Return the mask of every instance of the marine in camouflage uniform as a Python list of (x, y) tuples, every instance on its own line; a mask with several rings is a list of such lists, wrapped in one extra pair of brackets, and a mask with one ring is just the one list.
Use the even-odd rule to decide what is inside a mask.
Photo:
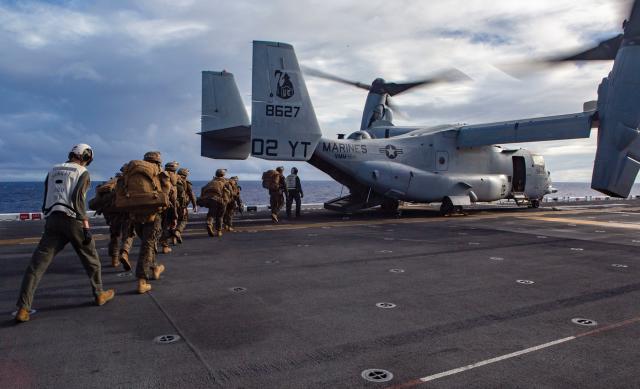
[[(108, 254), (111, 259), (113, 268), (116, 268), (120, 266), (119, 253), (120, 244), (123, 237), (123, 225), (128, 217), (128, 215), (124, 213), (118, 212), (112, 209), (106, 209), (103, 213), (106, 222), (109, 227), (110, 237), (108, 248)], [(102, 184), (108, 186), (113, 185), (115, 188), (118, 178), (122, 176), (122, 172), (118, 172), (115, 177), (110, 179), (107, 183)]]
[(279, 176), (278, 185), (278, 190), (269, 190), (270, 201), (271, 215), (272, 221), (275, 223), (279, 223), (278, 214), (284, 204), (284, 194), (286, 191), (285, 177), (283, 176), (284, 167), (281, 166), (276, 168), (276, 171)]
[(207, 231), (210, 237), (218, 237), (222, 236), (222, 221), (226, 205), (225, 199), (230, 197), (226, 180), (223, 176), (227, 173), (225, 169), (217, 169), (213, 180), (203, 187), (202, 190), (200, 199), (201, 205), (208, 208), (207, 219)]
[[(136, 276), (138, 280), (138, 293), (142, 294), (151, 290), (151, 285), (146, 281), (159, 279), (161, 273), (165, 271), (165, 266), (156, 262), (156, 248), (157, 242), (160, 236), (162, 219), (161, 213), (156, 212), (144, 215), (130, 214), (130, 219), (133, 228), (141, 241), (138, 262), (136, 268)], [(161, 170), (161, 153), (156, 151), (151, 151), (144, 154), (144, 161), (157, 164), (160, 174), (161, 189), (164, 193), (169, 194), (172, 188), (169, 176)]]
[(121, 225), (121, 231), (122, 237), (121, 244), (119, 252), (119, 259), (122, 264), (125, 271), (129, 271), (133, 269), (129, 259), (129, 255), (134, 239), (136, 235), (134, 224), (131, 219), (127, 213), (122, 213), (123, 217), (123, 221)]
[(187, 226), (189, 215), (188, 208), (189, 204), (192, 204), (194, 214), (198, 212), (195, 193), (193, 191), (192, 183), (187, 178), (189, 174), (189, 170), (185, 168), (180, 168), (177, 173), (179, 177), (178, 184), (178, 201), (179, 205), (178, 212), (178, 224), (174, 234), (178, 243), (182, 243), (182, 234)]
[(234, 231), (233, 226), (233, 217), (237, 208), (242, 212), (242, 202), (240, 194), (241, 189), (238, 183), (238, 177), (233, 175), (228, 181), (228, 186), (230, 193), (230, 200), (227, 204), (225, 208), (225, 212), (223, 217), (224, 229), (231, 232)]
[(162, 253), (167, 254), (172, 251), (170, 243), (173, 239), (178, 220), (178, 208), (179, 208), (177, 196), (177, 185), (179, 177), (178, 178), (177, 170), (179, 166), (179, 162), (173, 161), (165, 164), (165, 171), (162, 173), (167, 176), (171, 185), (170, 194), (169, 196), (170, 200), (169, 208), (162, 213), (161, 222), (161, 229), (159, 233), (160, 238), (159, 242), (162, 248)]

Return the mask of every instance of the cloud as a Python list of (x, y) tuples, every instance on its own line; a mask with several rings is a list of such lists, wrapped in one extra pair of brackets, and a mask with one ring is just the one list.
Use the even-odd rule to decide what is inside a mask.
[[(570, 50), (619, 31), (621, 3), (586, 0), (577, 5), (571, 0), (516, 2), (510, 0), (429, 2), (372, 0), (368, 2), (332, 0), (296, 2), (292, 0), (213, 2), (203, 0), (94, 2), (65, 1), (51, 4), (27, 0), (0, 5), (0, 125), (0, 180), (40, 179), (51, 164), (63, 160), (73, 143), (86, 142), (94, 146), (97, 158), (91, 168), (95, 179), (109, 178), (127, 160), (139, 158), (150, 149), (161, 149), (165, 160), (177, 160), (190, 169), (194, 179), (208, 179), (217, 167), (224, 167), (246, 179), (256, 179), (274, 163), (253, 159), (245, 161), (217, 161), (199, 157), (200, 71), (226, 69), (234, 73), (246, 106), (250, 107), (251, 79), (251, 40), (281, 40), (294, 44), (301, 63), (351, 79), (370, 83), (376, 77), (397, 81), (421, 78), (455, 66), (473, 77), (472, 83), (437, 86), (397, 97), (396, 103), (404, 107), (410, 119), (397, 119), (397, 124), (477, 123), (581, 111), (582, 102), (595, 99), (598, 81), (607, 74), (612, 64), (569, 65), (515, 80), (492, 65)], [(358, 129), (367, 92), (307, 77), (308, 88), (325, 135), (331, 137)], [(547, 156), (548, 168), (561, 177), (590, 177), (595, 139), (523, 145)], [(324, 174), (306, 164), (297, 163), (304, 178), (328, 178)]]

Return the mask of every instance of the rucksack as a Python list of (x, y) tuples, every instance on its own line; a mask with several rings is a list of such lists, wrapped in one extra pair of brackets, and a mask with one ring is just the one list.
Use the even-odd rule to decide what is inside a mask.
[(263, 173), (262, 178), (262, 187), (271, 191), (278, 191), (280, 182), (280, 175), (277, 171), (273, 170), (268, 170)]
[(214, 179), (208, 183), (202, 188), (200, 197), (198, 200), (198, 205), (211, 208), (211, 202), (221, 203), (225, 203), (225, 191), (226, 181), (222, 179)]
[(176, 188), (177, 186), (177, 199), (179, 207), (184, 208), (188, 207), (189, 199), (187, 193), (187, 184), (186, 179), (179, 177), (177, 183)]
[(102, 214), (106, 212), (114, 211), (115, 193), (118, 178), (113, 178), (108, 181), (100, 185), (96, 189), (96, 193), (95, 197), (90, 200), (88, 204), (89, 209), (96, 211), (97, 214)]
[(169, 199), (167, 194), (163, 192), (160, 177), (161, 172), (159, 167), (155, 164), (147, 161), (134, 160), (129, 162), (122, 177), (122, 185), (117, 185), (116, 191), (115, 206), (119, 211), (145, 215), (157, 213), (168, 207), (169, 203)]

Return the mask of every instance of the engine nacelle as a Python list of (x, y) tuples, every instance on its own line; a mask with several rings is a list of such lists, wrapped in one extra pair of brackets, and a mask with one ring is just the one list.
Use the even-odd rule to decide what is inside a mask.
[(636, 46), (631, 42), (623, 45), (617, 54), (613, 69), (609, 76), (601, 82), (598, 92), (598, 113), (599, 119), (598, 144), (592, 178), (592, 188), (608, 195), (619, 197), (628, 197), (640, 167), (640, 46)]

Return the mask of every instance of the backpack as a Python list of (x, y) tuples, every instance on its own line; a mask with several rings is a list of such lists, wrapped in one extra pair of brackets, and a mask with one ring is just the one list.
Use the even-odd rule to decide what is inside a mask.
[(176, 184), (177, 190), (177, 198), (178, 206), (182, 208), (186, 208), (188, 206), (189, 200), (187, 193), (187, 184), (186, 179), (182, 178), (178, 178), (177, 185)]
[(277, 171), (273, 170), (268, 170), (263, 173), (262, 178), (262, 187), (271, 191), (278, 191), (280, 182), (280, 175)]
[(169, 206), (169, 199), (167, 194), (163, 190), (160, 179), (161, 171), (157, 165), (146, 161), (134, 160), (129, 162), (121, 179), (123, 184), (117, 186), (116, 190), (115, 203), (116, 209), (123, 212), (128, 212), (134, 214), (154, 214), (161, 211)]
[(198, 198), (197, 204), (204, 207), (211, 208), (213, 202), (220, 203), (225, 203), (225, 194), (228, 190), (224, 187), (227, 185), (225, 179), (214, 179), (205, 185), (202, 189), (200, 198)]
[(106, 212), (110, 212), (114, 211), (115, 193), (116, 186), (119, 178), (113, 178), (108, 181), (100, 185), (96, 189), (96, 193), (95, 197), (90, 200), (88, 204), (89, 209), (96, 211), (97, 214), (101, 214)]

